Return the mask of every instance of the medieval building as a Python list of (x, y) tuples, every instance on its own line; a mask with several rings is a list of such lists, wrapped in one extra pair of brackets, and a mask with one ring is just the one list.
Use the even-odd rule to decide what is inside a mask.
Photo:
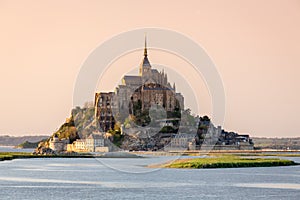
[(99, 127), (102, 131), (106, 131), (114, 128), (115, 122), (115, 120), (112, 109), (114, 105), (113, 99), (114, 93), (115, 92), (101, 92), (95, 94), (95, 117), (98, 122), (99, 126)]
[(176, 92), (175, 82), (172, 87), (168, 80), (167, 74), (163, 71), (159, 72), (157, 69), (153, 69), (148, 58), (146, 38), (145, 40), (144, 57), (139, 67), (139, 75), (137, 76), (125, 75), (122, 79), (122, 84), (118, 86), (114, 92), (104, 93), (100, 92), (95, 94), (95, 101), (96, 119), (98, 120), (100, 128), (104, 131), (106, 131), (113, 128), (116, 121), (124, 122), (125, 118), (131, 115), (135, 116), (149, 113), (149, 109), (153, 106), (158, 106), (168, 112), (180, 111), (184, 109), (184, 98), (181, 94)]

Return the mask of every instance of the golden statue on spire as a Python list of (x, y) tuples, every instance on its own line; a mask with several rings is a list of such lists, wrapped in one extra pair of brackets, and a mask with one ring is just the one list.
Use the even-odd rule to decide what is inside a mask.
[(144, 52), (144, 56), (147, 57), (147, 37), (145, 32), (145, 43)]

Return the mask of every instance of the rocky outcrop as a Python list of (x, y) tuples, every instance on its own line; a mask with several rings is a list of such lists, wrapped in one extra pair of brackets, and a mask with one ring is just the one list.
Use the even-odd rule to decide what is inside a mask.
[(50, 147), (50, 143), (54, 138), (58, 138), (59, 141), (62, 141), (67, 140), (70, 144), (77, 140), (75, 139), (86, 138), (92, 133), (98, 130), (94, 119), (95, 114), (93, 105), (88, 105), (90, 106), (85, 106), (84, 108), (76, 107), (71, 111), (71, 117), (66, 119), (65, 123), (61, 125), (59, 129), (55, 132), (47, 139), (43, 142), (41, 142), (34, 152), (37, 154), (45, 154), (62, 153), (53, 151)]
[(55, 155), (58, 153), (56, 152), (51, 149), (47, 147), (42, 146), (37, 148), (36, 148), (33, 153), (33, 154), (38, 155)]
[(38, 146), (35, 150), (34, 152), (35, 154), (46, 155), (50, 155), (59, 153), (61, 152), (57, 152), (50, 148), (50, 142), (54, 139), (52, 138), (57, 138), (60, 140), (68, 140), (70, 144), (71, 143), (77, 139), (79, 139), (80, 138), (76, 129), (73, 117), (72, 115), (70, 118), (67, 118), (65, 123), (54, 133), (46, 140), (42, 142), (40, 142)]

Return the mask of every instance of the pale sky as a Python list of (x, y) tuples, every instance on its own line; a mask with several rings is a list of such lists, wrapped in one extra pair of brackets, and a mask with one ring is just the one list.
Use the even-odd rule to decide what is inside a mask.
[[(300, 0), (294, 0), (211, 0), (163, 1), (159, 0), (145, 1), (138, 0), (126, 1), (60, 1), (0, 0), (0, 89), (2, 93), (0, 107), (0, 135), (50, 135), (62, 124), (71, 111), (74, 85), (82, 64), (93, 50), (112, 36), (122, 32), (145, 27), (159, 27), (177, 31), (191, 38), (203, 48), (213, 61), (223, 81), (226, 97), (226, 113), (224, 126), (226, 130), (263, 137), (300, 137), (299, 125), (300, 104)], [(123, 70), (127, 71), (141, 62), (143, 52), (134, 52), (115, 62), (113, 66), (128, 64)], [(150, 62), (165, 63), (176, 68), (175, 58), (165, 53), (149, 51)], [(203, 98), (199, 115), (209, 114), (210, 108), (207, 91), (203, 91)], [(114, 90), (115, 82), (105, 83), (104, 88)]]

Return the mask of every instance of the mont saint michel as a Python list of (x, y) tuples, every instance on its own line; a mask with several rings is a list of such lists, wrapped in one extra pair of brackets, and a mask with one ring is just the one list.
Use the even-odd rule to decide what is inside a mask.
[(0, 0), (0, 23), (1, 27), (0, 42), (0, 92), (0, 200), (129, 200), (245, 200), (300, 200), (300, 134), (299, 130), (300, 96), (300, 0), (242, 0), (191, 0), (187, 1), (137, 0), (97, 0), (87, 1), (61, 0), (57, 1), (49, 0)]
[(72, 110), (71, 117), (67, 119), (66, 123), (45, 142), (41, 143), (36, 153), (69, 152), (102, 152), (126, 150), (145, 151), (149, 151), (200, 150), (201, 148), (219, 150), (249, 150), (253, 149), (253, 141), (248, 134), (240, 134), (223, 130), (221, 126), (216, 126), (212, 124), (211, 119), (207, 116), (195, 116), (189, 108), (185, 108), (184, 101), (184, 97), (180, 92), (176, 90), (176, 83), (171, 84), (168, 80), (168, 75), (164, 70), (159, 71), (152, 66), (149, 57), (149, 51), (147, 48), (147, 41), (145, 37), (144, 46), (143, 57), (138, 70), (138, 76), (126, 75), (122, 77), (121, 84), (116, 87), (114, 91), (108, 92), (99, 92), (95, 93), (93, 106), (89, 106), (84, 108), (77, 107)]

